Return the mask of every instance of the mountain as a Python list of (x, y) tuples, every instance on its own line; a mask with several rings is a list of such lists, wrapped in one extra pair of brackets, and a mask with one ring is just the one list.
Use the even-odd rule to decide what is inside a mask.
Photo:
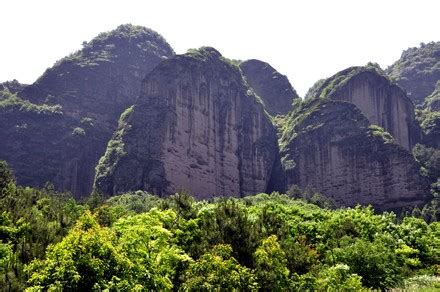
[(180, 190), (185, 190), (199, 198), (205, 198), (213, 196), (238, 196), (266, 191), (271, 185), (270, 179), (273, 167), (276, 167), (278, 151), (276, 132), (262, 105), (246, 84), (237, 65), (223, 57), (216, 49), (205, 47), (163, 61), (143, 80), (140, 96), (133, 107), (129, 108), (121, 117), (118, 129), (109, 143), (105, 154), (100, 160), (96, 173), (95, 188), (107, 195), (111, 195), (139, 189), (146, 190), (158, 195), (168, 195)]
[(440, 111), (440, 80), (437, 82), (435, 90), (433, 91), (431, 95), (426, 98), (426, 108), (430, 111)]
[(258, 60), (252, 59), (243, 62), (239, 65), (249, 85), (262, 100), (268, 113), (273, 116), (287, 114), (292, 108), (292, 104), (294, 100), (299, 98), (299, 97), (286, 76), (281, 74), (267, 63)]
[[(174, 55), (172, 48), (158, 33), (144, 27), (129, 25), (121, 25), (115, 30), (101, 34), (88, 43), (84, 43), (84, 48), (62, 59), (44, 73), (35, 83), (17, 90), (11, 90), (9, 85), (3, 86), (8, 98), (1, 101), (0, 118), (3, 122), (0, 131), (0, 140), (4, 141), (0, 146), (0, 159), (6, 160), (12, 167), (19, 183), (24, 185), (41, 186), (48, 182), (52, 182), (56, 189), (70, 191), (77, 197), (90, 194), (95, 174), (95, 167), (100, 157), (104, 154), (107, 143), (116, 129), (120, 114), (135, 101), (139, 94), (141, 81), (159, 62)], [(11, 91), (17, 95), (10, 95)]]
[(333, 76), (322, 82), (317, 84), (312, 98), (328, 98), (334, 100), (344, 101), (352, 103), (358, 107), (371, 124), (374, 124), (382, 127), (393, 136), (396, 142), (400, 145), (409, 150), (420, 140), (420, 130), (415, 118), (414, 105), (401, 88), (390, 81), (384, 73), (380, 69), (373, 65), (363, 67), (351, 67), (339, 72)]
[(371, 204), (378, 209), (394, 209), (423, 204), (429, 197), (429, 180), (420, 173), (421, 166), (411, 153), (415, 144), (422, 141), (422, 132), (416, 118), (413, 104), (402, 89), (391, 81), (377, 65), (370, 64), (364, 67), (350, 67), (327, 79), (318, 81), (309, 91), (305, 100), (296, 104), (295, 108), (286, 118), (281, 128), (280, 150), (288, 188), (297, 187), (319, 192), (333, 200), (339, 206), (353, 206), (357, 204)]
[(427, 198), (429, 191), (429, 185), (427, 180), (419, 174), (420, 167), (411, 154), (403, 147), (397, 144), (391, 135), (378, 126), (371, 126), (370, 122), (356, 105), (345, 101), (318, 98), (307, 100), (295, 111), (289, 115), (281, 140), (281, 155), (289, 187), (297, 186), (304, 190), (317, 191), (334, 200), (337, 206), (350, 206), (371, 204), (378, 209), (396, 209), (407, 206), (421, 205)]
[(398, 60), (387, 69), (387, 72), (391, 78), (395, 79), (399, 85), (407, 91), (408, 95), (416, 105), (423, 105), (426, 97), (432, 94), (435, 88), (437, 81), (440, 80), (440, 42), (433, 42), (426, 44), (423, 43), (418, 47), (409, 48), (403, 52), (400, 59)]

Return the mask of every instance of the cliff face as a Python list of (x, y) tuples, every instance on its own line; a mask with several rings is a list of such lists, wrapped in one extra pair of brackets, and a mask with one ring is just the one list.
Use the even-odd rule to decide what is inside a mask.
[(216, 196), (232, 196), (266, 191), (278, 151), (275, 129), (256, 98), (246, 86), (239, 69), (225, 59), (213, 48), (203, 48), (164, 61), (149, 74), (142, 84), (141, 94), (135, 105), (122, 115), (119, 128), (109, 143), (105, 156), (101, 158), (97, 171), (95, 186), (105, 194), (110, 195), (130, 190), (141, 189), (160, 195), (170, 194), (183, 189), (201, 198)]
[(409, 150), (420, 140), (420, 130), (415, 120), (414, 107), (411, 101), (399, 87), (393, 84), (384, 76), (377, 71), (377, 69), (370, 67), (352, 67), (338, 73), (324, 82), (318, 91), (319, 96), (329, 98), (334, 100), (346, 101), (355, 104), (367, 118), (371, 124), (379, 125), (392, 135), (398, 144)]
[(436, 87), (432, 94), (426, 98), (426, 107), (428, 111), (432, 111), (432, 112), (436, 111), (440, 111), (440, 80), (439, 80), (436, 85)]
[(267, 112), (273, 116), (287, 114), (292, 108), (293, 99), (299, 98), (286, 76), (282, 75), (267, 63), (253, 59), (245, 61), (240, 64), (240, 67), (248, 83), (259, 97), (261, 98), (264, 103)]
[(297, 185), (301, 188), (317, 191), (335, 200), (338, 205), (351, 206), (358, 204), (371, 204), (380, 209), (393, 209), (422, 203), (429, 189), (427, 181), (419, 175), (419, 166), (409, 152), (395, 143), (392, 137), (377, 126), (370, 126), (368, 120), (355, 105), (340, 101), (326, 101), (317, 99), (309, 102), (298, 112), (290, 117), (289, 124), (281, 140), (281, 152), (289, 186)]
[[(5, 121), (0, 130), (0, 140), (5, 141), (0, 147), (0, 158), (5, 160), (13, 167), (19, 184), (41, 186), (48, 182), (52, 182), (58, 190), (67, 190), (78, 196), (87, 195), (91, 192), (95, 174), (95, 167), (100, 157), (104, 154), (107, 143), (117, 126), (118, 118), (125, 108), (134, 103), (139, 93), (141, 81), (159, 62), (173, 55), (172, 49), (160, 35), (146, 28), (129, 25), (124, 25), (111, 32), (101, 34), (90, 42), (85, 44), (83, 49), (61, 60), (43, 74), (36, 82), (17, 91), (19, 98), (11, 97), (3, 102), (3, 110), (0, 114), (0, 119)], [(57, 108), (57, 113), (47, 112), (43, 116), (40, 109)]]
[(440, 42), (433, 43), (423, 44), (419, 47), (410, 48), (402, 53), (401, 58), (388, 68), (387, 72), (391, 78), (395, 79), (399, 85), (407, 91), (408, 95), (416, 105), (423, 105), (425, 98), (433, 92), (436, 84), (440, 79)]

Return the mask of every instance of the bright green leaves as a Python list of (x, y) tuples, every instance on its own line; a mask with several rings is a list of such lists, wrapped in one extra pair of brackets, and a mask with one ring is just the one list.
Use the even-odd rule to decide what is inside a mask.
[(171, 225), (176, 218), (176, 214), (172, 210), (161, 211), (154, 209), (149, 212), (138, 215), (122, 218), (115, 223), (113, 229), (118, 235), (118, 243), (119, 245), (133, 265), (132, 269), (134, 281), (146, 288), (160, 290), (173, 288), (172, 280), (176, 272), (176, 266), (191, 259), (175, 244), (172, 232), (164, 227), (166, 225)]
[(236, 259), (231, 256), (232, 252), (231, 246), (229, 245), (220, 244), (215, 246), (211, 251), (201, 256), (199, 260), (190, 265), (185, 275), (185, 281), (182, 286), (183, 290), (198, 291), (202, 290), (205, 291), (230, 291), (234, 290), (245, 291), (256, 291), (258, 287), (255, 277), (250, 269), (247, 268), (240, 265)]
[(263, 290), (283, 290), (289, 288), (289, 271), (287, 267), (287, 263), (286, 256), (279, 243), (276, 236), (272, 235), (262, 241), (260, 247), (256, 250), (255, 255), (256, 275)]
[(87, 212), (80, 218), (75, 226), (61, 242), (49, 248), (45, 260), (35, 260), (29, 265), (28, 270), (31, 274), (29, 282), (32, 285), (45, 288), (57, 288), (81, 290), (128, 287), (135, 288), (162, 290), (168, 290), (173, 287), (172, 280), (175, 274), (175, 266), (191, 259), (173, 243), (173, 234), (163, 226), (167, 224), (171, 224), (175, 218), (176, 214), (172, 210), (162, 211), (154, 209), (150, 212), (119, 219), (112, 228), (101, 227), (91, 213)]
[(46, 289), (55, 288), (71, 289), (87, 291), (98, 285), (102, 288), (111, 280), (113, 276), (125, 276), (131, 263), (124, 257), (121, 248), (115, 245), (116, 239), (115, 233), (106, 228), (100, 227), (90, 212), (86, 212), (78, 221), (76, 225), (62, 241), (48, 249), (45, 260), (35, 260), (29, 265), (27, 269), (31, 276), (29, 280), (30, 285), (40, 286)]

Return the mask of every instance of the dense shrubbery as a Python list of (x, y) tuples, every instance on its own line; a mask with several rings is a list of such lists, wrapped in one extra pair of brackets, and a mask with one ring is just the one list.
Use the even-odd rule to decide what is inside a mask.
[(397, 218), (393, 213), (375, 214), (372, 208), (364, 207), (330, 210), (281, 194), (263, 194), (237, 199), (215, 199), (211, 201), (197, 201), (182, 192), (164, 199), (142, 192), (121, 195), (105, 200), (95, 194), (86, 202), (80, 204), (63, 194), (55, 193), (49, 186), (44, 190), (17, 187), (5, 165), (0, 165), (1, 196), (0, 201), (0, 286), (5, 290), (21, 290), (26, 288), (30, 291), (51, 289), (76, 290), (108, 289), (113, 290), (231, 290), (235, 288), (241, 290), (359, 290), (371, 288), (438, 286), (436, 278), (440, 271), (440, 223), (429, 223), (414, 217)]

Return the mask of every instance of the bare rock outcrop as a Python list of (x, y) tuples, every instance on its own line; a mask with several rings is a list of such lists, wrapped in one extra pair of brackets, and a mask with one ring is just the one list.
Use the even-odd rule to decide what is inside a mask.
[(286, 76), (281, 74), (267, 63), (255, 59), (251, 59), (240, 63), (240, 67), (249, 85), (262, 100), (268, 113), (273, 116), (287, 114), (292, 108), (293, 101), (299, 97)]
[(333, 199), (339, 206), (353, 206), (357, 204), (365, 205), (370, 204), (379, 209), (398, 209), (402, 207), (421, 204), (426, 200), (426, 196), (429, 192), (429, 185), (426, 179), (419, 174), (420, 167), (411, 154), (403, 147), (395, 143), (393, 137), (378, 126), (371, 126), (369, 121), (355, 105), (347, 102), (324, 99), (307, 100), (301, 108), (290, 115), (287, 127), (281, 139), (281, 154), (289, 186), (297, 185), (302, 189), (317, 191)]
[(49, 69), (33, 84), (23, 87), (15, 82), (4, 83), (3, 91), (7, 97), (3, 99), (0, 105), (0, 120), (2, 124), (0, 131), (0, 159), (6, 160), (13, 169), (19, 184), (41, 187), (47, 182), (52, 182), (57, 190), (69, 191), (78, 197), (90, 194), (93, 185), (96, 163), (105, 152), (106, 146), (117, 126), (119, 116), (128, 106), (132, 105), (138, 96), (142, 79), (161, 61), (174, 55), (172, 48), (158, 33), (144, 27), (129, 25), (121, 25), (115, 30), (101, 34), (89, 42), (84, 44), (82, 49), (62, 59)]
[(334, 100), (344, 101), (352, 103), (358, 107), (371, 124), (377, 125), (383, 128), (392, 135), (398, 144), (409, 150), (420, 140), (420, 130), (415, 119), (414, 105), (401, 88), (393, 83), (378, 69), (373, 66), (365, 67), (351, 67), (340, 72), (329, 78), (321, 84), (315, 94), (315, 98), (328, 98)]
[(200, 198), (215, 196), (237, 196), (267, 191), (271, 184), (270, 179), (278, 152), (276, 132), (269, 118), (253, 93), (246, 85), (238, 67), (212, 48), (206, 47), (198, 50), (190, 50), (187, 54), (179, 55), (164, 61), (153, 70), (143, 82), (140, 96), (135, 105), (127, 110), (121, 117), (119, 128), (108, 145), (106, 153), (101, 159), (97, 169), (95, 187), (106, 195), (111, 195), (137, 189), (147, 190), (159, 195), (167, 195), (183, 189)]

